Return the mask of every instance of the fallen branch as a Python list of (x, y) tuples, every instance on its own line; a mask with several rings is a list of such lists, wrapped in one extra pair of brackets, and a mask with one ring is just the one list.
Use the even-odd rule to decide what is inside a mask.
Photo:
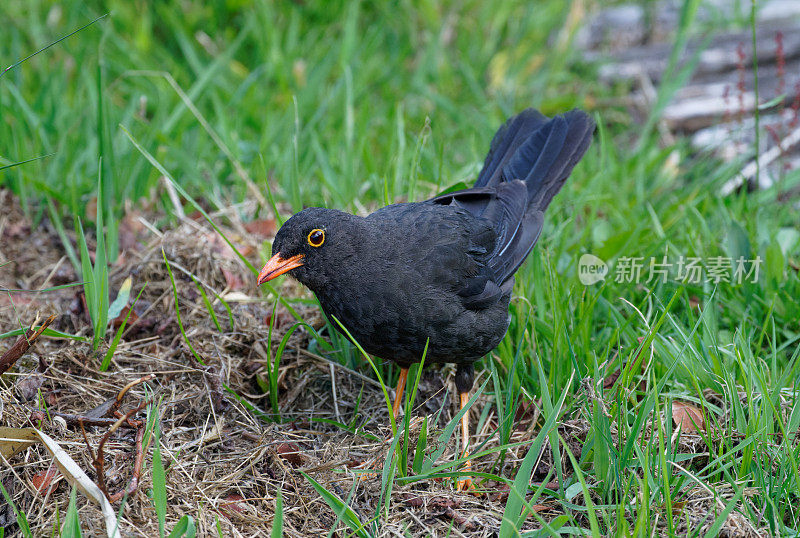
[(56, 316), (52, 314), (37, 330), (33, 329), (35, 322), (31, 326), (24, 334), (20, 336), (17, 340), (0, 358), (0, 376), (4, 373), (16, 363), (16, 361), (24, 355), (35, 341), (39, 338), (44, 331), (54, 320)]

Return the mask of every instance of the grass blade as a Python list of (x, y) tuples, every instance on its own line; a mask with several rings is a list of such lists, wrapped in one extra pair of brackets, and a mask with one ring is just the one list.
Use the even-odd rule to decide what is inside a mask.
[[(100, 371), (106, 371), (115, 352), (126, 327), (127, 322), (147, 284), (146, 282), (137, 295), (133, 303), (129, 309), (118, 329), (100, 367)], [(114, 316), (115, 319), (118, 316)]]
[(49, 153), (51, 154), (42, 155), (17, 162), (14, 162), (6, 165), (0, 166), (0, 171), (8, 169), (25, 164), (36, 161), (44, 159), (51, 156), (56, 153)]
[(218, 331), (222, 333), (222, 329), (216, 314), (203, 286), (202, 286), (194, 275), (190, 275), (190, 276), (198, 290), (201, 295), (203, 301), (210, 316)]
[(153, 503), (157, 514), (159, 530), (159, 535), (163, 538), (165, 534), (165, 525), (167, 502), (166, 481), (166, 477), (161, 455), (160, 444), (160, 431), (159, 418), (156, 413), (153, 424), (154, 445), (152, 461), (153, 465), (152, 475), (153, 493)]
[(180, 314), (178, 290), (175, 282), (173, 273), (165, 252), (162, 247), (162, 256), (165, 262), (172, 287), (175, 307), (175, 312), (178, 325), (184, 341), (192, 354), (200, 364), (205, 364), (199, 354), (197, 353), (189, 340), (184, 328)]
[(584, 472), (581, 469), (571, 450), (564, 439), (559, 434), (559, 438), (570, 460), (575, 473), (578, 478), (589, 518), (590, 527), (592, 532), (592, 536), (596, 538), (603, 536), (600, 532), (599, 524), (596, 513), (596, 509), (592, 500), (586, 481)]
[(39, 49), (33, 53), (25, 57), (4, 69), (0, 76), (1, 77), (6, 73), (11, 70), (42, 52), (78, 33), (104, 18), (109, 14), (105, 13), (86, 24)]
[(736, 506), (744, 492), (745, 487), (740, 487), (732, 499), (728, 503), (705, 534), (704, 538), (712, 538), (719, 535), (720, 530), (730, 514)]
[(0, 480), (0, 491), (5, 499), (6, 503), (11, 507), (15, 515), (17, 523), (22, 533), (25, 538), (31, 538), (32, 534), (26, 516), (16, 506), (11, 497)]
[(101, 340), (104, 338), (108, 320), (109, 298), (108, 261), (107, 256), (105, 238), (104, 215), (105, 209), (102, 204), (104, 188), (103, 190), (102, 172), (104, 165), (101, 158), (99, 165), (96, 228), (96, 245), (93, 272), (95, 285), (97, 317), (94, 321), (94, 334), (93, 349), (97, 349)]
[(271, 538), (282, 538), (283, 534), (283, 502), (281, 490), (279, 488), (276, 495), (274, 518), (271, 533)]
[[(42, 333), (43, 336), (54, 338), (61, 338), (84, 342), (88, 340), (82, 336), (72, 335), (53, 329), (47, 328)], [(0, 333), (0, 339), (3, 339), (20, 335), (25, 333), (27, 329), (16, 329), (4, 333)]]
[(568, 391), (563, 391), (560, 398), (549, 415), (544, 425), (535, 438), (522, 462), (509, 492), (499, 533), (500, 538), (509, 538), (517, 534), (517, 530), (526, 516), (523, 512), (523, 506), (528, 490), (533, 469), (544, 443), (549, 437), (561, 413), (566, 396)]
[(184, 537), (189, 538), (195, 538), (196, 534), (196, 526), (193, 517), (185, 513), (181, 518), (169, 535), (169, 538), (180, 538)]
[(62, 538), (78, 538), (82, 537), (76, 502), (77, 492), (77, 488), (73, 486), (70, 495), (68, 509), (65, 515), (65, 521), (61, 535)]
[(316, 491), (350, 529), (358, 536), (362, 538), (369, 538), (371, 535), (360, 521), (354, 510), (337, 496), (329, 491), (315, 480), (304, 472), (299, 471), (309, 482)]
[[(95, 278), (95, 274), (93, 269), (86, 239), (81, 221), (78, 218), (76, 226), (78, 230), (78, 240), (80, 252), (81, 266), (81, 276), (84, 283), (83, 287), (86, 303), (93, 328), (96, 328), (99, 321), (98, 288)], [(96, 333), (93, 337), (93, 350), (96, 346), (99, 342)]]
[(412, 464), (412, 470), (415, 475), (421, 473), (422, 467), (424, 461), (425, 451), (427, 447), (428, 417), (424, 416), (416, 447)]

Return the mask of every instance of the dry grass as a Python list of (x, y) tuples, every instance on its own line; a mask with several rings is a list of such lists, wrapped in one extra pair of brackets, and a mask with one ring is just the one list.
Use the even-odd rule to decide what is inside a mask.
[[(89, 343), (44, 338), (4, 379), (1, 389), (0, 423), (17, 427), (36, 426), (30, 419), (40, 397), (50, 411), (82, 415), (117, 394), (123, 386), (150, 373), (154, 378), (131, 389), (121, 408), (125, 412), (147, 398), (160, 402), (162, 446), (167, 471), (168, 529), (185, 513), (195, 517), (200, 535), (253, 536), (270, 533), (278, 489), (284, 497), (284, 529), (287, 536), (325, 535), (337, 518), (299, 471), (304, 471), (345, 499), (354, 490), (351, 505), (365, 522), (374, 514), (380, 495), (380, 478), (358, 480), (347, 466), (377, 456), (381, 462), (387, 453), (388, 413), (377, 382), (306, 350), (308, 331), (296, 330), (281, 360), (279, 375), (281, 423), (263, 421), (225, 390), (225, 386), (260, 409), (268, 409), (268, 398), (259, 388), (254, 376), (264, 375), (268, 344), (274, 351), (293, 318), (279, 307), (272, 342), (267, 342), (266, 321), (272, 312), (272, 302), (256, 290), (253, 276), (204, 223), (187, 219), (180, 227), (159, 235), (144, 226), (137, 227), (136, 247), (126, 251), (124, 264), (113, 267), (111, 280), (114, 292), (126, 276), (134, 277), (133, 295), (147, 282), (136, 311), (140, 319), (128, 327), (107, 373), (97, 370), (106, 347), (93, 354)], [(382, 526), (382, 534), (444, 532), (492, 535), (499, 527), (505, 502), (502, 491), (489, 497), (495, 502), (455, 493), (449, 481), (394, 487), (391, 522)], [(76, 280), (57, 238), (47, 223), (32, 230), (16, 207), (0, 223), (3, 240), (2, 257), (15, 263), (2, 269), (2, 286), (36, 289)], [(50, 457), (41, 447), (32, 447), (3, 464), (2, 479), (18, 507), (28, 516), (35, 535), (49, 534), (56, 523), (56, 510), (65, 513), (70, 489), (64, 482), (44, 497), (32, 486), (33, 476), (49, 469)], [(58, 314), (53, 329), (89, 336), (90, 324), (78, 298), (79, 287), (37, 294), (5, 294), (0, 305), (0, 326), (4, 331), (29, 323), (39, 314)], [(121, 529), (124, 535), (155, 536), (158, 531), (156, 514), (147, 492), (151, 486), (150, 453), (146, 455), (140, 487), (124, 506)], [(416, 413), (437, 416), (441, 425), (452, 416), (453, 404), (448, 371), (426, 370), (420, 386)], [(119, 429), (104, 450), (108, 488), (113, 492), (128, 485), (134, 458), (134, 429)], [(79, 427), (65, 426), (58, 418), (41, 424), (94, 479), (91, 459)], [(217, 300), (215, 310), (224, 331), (217, 330), (189, 273), (213, 292), (229, 299), (235, 327), (229, 331), (227, 312)], [(205, 364), (198, 363), (184, 343), (176, 321), (172, 288), (161, 255), (162, 247), (172, 265), (178, 287), (181, 316), (188, 337)], [(80, 519), (88, 535), (105, 534), (99, 509), (79, 499)], [(233, 226), (225, 232), (255, 261), (258, 246)], [(310, 325), (319, 327), (324, 322), (316, 308), (300, 306), (300, 314)], [(357, 411), (358, 435), (322, 420), (350, 423)], [(87, 428), (89, 443), (95, 449), (106, 427)], [(494, 431), (492, 414), (474, 440), (481, 442)], [(501, 473), (510, 473), (519, 456), (512, 450)], [(293, 295), (308, 293), (287, 279), (284, 292)], [(521, 428), (514, 441), (529, 439), (533, 428)], [(494, 461), (488, 457), (476, 467), (487, 472)], [(458, 450), (454, 443), (443, 455), (450, 461)], [(45, 372), (38, 373), (39, 360), (47, 364)], [(475, 413), (489, 403), (479, 401)], [(7, 509), (2, 518), (14, 517)]]
[[(361, 481), (349, 467), (376, 457), (381, 463), (387, 455), (388, 413), (380, 386), (363, 372), (354, 372), (332, 360), (308, 351), (309, 333), (304, 327), (293, 333), (280, 364), (278, 380), (281, 421), (261, 419), (268, 413), (269, 399), (255, 378), (265, 376), (269, 345), (273, 352), (295, 318), (279, 306), (272, 341), (267, 341), (267, 324), (275, 301), (256, 290), (252, 274), (204, 222), (186, 219), (178, 228), (160, 233), (145, 218), (131, 218), (121, 227), (127, 235), (123, 261), (111, 269), (112, 293), (128, 275), (134, 280), (133, 296), (147, 283), (136, 309), (138, 320), (128, 327), (107, 373), (97, 369), (107, 347), (93, 354), (90, 343), (44, 338), (0, 382), (0, 424), (17, 427), (38, 426), (55, 438), (93, 479), (97, 478), (80, 428), (53, 417), (58, 413), (83, 415), (115, 395), (127, 384), (152, 373), (152, 380), (135, 386), (123, 399), (123, 413), (149, 398), (159, 403), (162, 453), (167, 473), (167, 530), (187, 513), (196, 520), (199, 536), (258, 536), (270, 534), (278, 490), (284, 498), (284, 533), (288, 536), (326, 535), (335, 525), (348, 536), (348, 530), (300, 472), (305, 472), (349, 503), (363, 522), (368, 522), (382, 505), (380, 476)], [(494, 536), (500, 528), (509, 487), (493, 481), (481, 484), (483, 495), (455, 493), (452, 480), (428, 481), (393, 486), (389, 510), (381, 519), (380, 536), (413, 535)], [(0, 193), (0, 201), (12, 210), (0, 219), (1, 259), (15, 262), (0, 268), (0, 287), (38, 289), (77, 280), (54, 232), (46, 221), (33, 229), (8, 194)], [(70, 489), (65, 480), (42, 494), (32, 482), (48, 470), (52, 459), (42, 447), (34, 446), (2, 463), (1, 480), (29, 521), (35, 535), (50, 535), (67, 509)], [(57, 314), (53, 329), (90, 337), (90, 321), (81, 306), (79, 287), (41, 293), (0, 295), (0, 332), (28, 324), (38, 315)], [(422, 416), (428, 416), (431, 441), (456, 411), (450, 370), (426, 369), (421, 380), (411, 432), (412, 445), (419, 434)], [(158, 524), (151, 496), (152, 446), (147, 450), (139, 487), (123, 507), (121, 529), (123, 536), (157, 536)], [(119, 428), (104, 449), (107, 485), (112, 493), (128, 486), (135, 456), (135, 429)], [(480, 431), (473, 433), (473, 443), (498, 447), (494, 402), (484, 395), (472, 409), (473, 428), (482, 412), (487, 414)], [(511, 443), (531, 441), (541, 428), (539, 403), (525, 402), (516, 417)], [(528, 446), (510, 447), (500, 467), (492, 455), (474, 461), (474, 469), (512, 478)], [(720, 503), (699, 486), (695, 496), (679, 505), (679, 514), (694, 526)], [(579, 458), (590, 427), (586, 417), (577, 414), (558, 426), (568, 448)], [(224, 232), (257, 266), (259, 243), (228, 215), (217, 215), (230, 223)], [(79, 495), (79, 516), (86, 536), (105, 536), (100, 510)], [(175, 273), (181, 316), (189, 340), (204, 362), (200, 364), (186, 346), (177, 324), (172, 288), (161, 253), (162, 247)], [(226, 310), (218, 300), (213, 306), (223, 330), (216, 327), (190, 274), (203, 284), (212, 301), (215, 293), (229, 301), (234, 325), (231, 331)], [(722, 530), (732, 536), (758, 536), (749, 521), (733, 513)], [(532, 479), (545, 481), (553, 467), (553, 455), (546, 443)], [(324, 322), (317, 309), (297, 303), (293, 306), (310, 326), (321, 328)], [(556, 501), (539, 500), (535, 510), (547, 521), (564, 511)], [(281, 293), (292, 298), (310, 295), (288, 278)], [(681, 437), (681, 453), (699, 450), (700, 436)], [(89, 427), (86, 434), (94, 451), (107, 427)], [(52, 416), (40, 424), (30, 417), (43, 401)], [(7, 526), (15, 519), (9, 507), (0, 510), (0, 526)], [(459, 449), (452, 440), (441, 458), (451, 462)], [(663, 535), (667, 532), (663, 521), (653, 522)], [(525, 527), (539, 527), (531, 517)], [(12, 341), (1, 341), (3, 351)], [(478, 387), (486, 374), (479, 373)]]

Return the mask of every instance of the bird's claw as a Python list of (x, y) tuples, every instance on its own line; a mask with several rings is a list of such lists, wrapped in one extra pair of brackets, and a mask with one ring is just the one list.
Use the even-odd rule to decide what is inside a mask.
[(375, 467), (378, 459), (374, 457), (352, 468), (363, 472), (358, 473), (357, 477), (359, 481), (366, 480), (372, 478), (375, 474), (380, 474), (380, 470)]

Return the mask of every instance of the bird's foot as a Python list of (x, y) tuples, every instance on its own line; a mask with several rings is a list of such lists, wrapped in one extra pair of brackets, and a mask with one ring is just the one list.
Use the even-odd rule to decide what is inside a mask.
[(466, 478), (464, 479), (458, 479), (456, 487), (456, 491), (461, 492), (475, 493), (476, 489), (473, 483), (471, 478)]
[[(456, 491), (470, 493), (477, 496), (477, 490), (473, 482), (472, 477), (466, 476), (457, 480)], [(463, 471), (469, 474), (472, 468), (470, 459), (467, 459), (463, 468)], [(465, 458), (467, 453), (464, 453)]]
[(377, 465), (378, 461), (378, 457), (373, 457), (362, 463), (352, 468), (352, 469), (360, 471), (357, 477), (359, 481), (368, 480), (381, 473), (381, 469)]

